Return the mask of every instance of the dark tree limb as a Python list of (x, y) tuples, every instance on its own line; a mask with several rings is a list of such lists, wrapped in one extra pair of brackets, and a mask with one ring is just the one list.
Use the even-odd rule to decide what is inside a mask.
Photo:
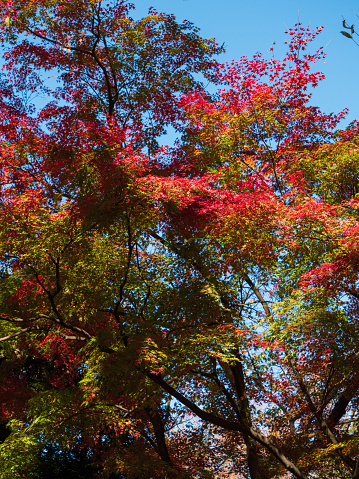
[(296, 478), (301, 479), (308, 479), (308, 476), (306, 475), (285, 456), (271, 442), (267, 437), (256, 431), (252, 428), (238, 422), (234, 422), (220, 417), (205, 411), (200, 408), (178, 391), (171, 386), (162, 378), (161, 374), (158, 374), (147, 372), (146, 376), (154, 382), (189, 409), (201, 419), (207, 422), (227, 430), (240, 432), (250, 437), (263, 446), (276, 457), (276, 458), (289, 472), (293, 473)]

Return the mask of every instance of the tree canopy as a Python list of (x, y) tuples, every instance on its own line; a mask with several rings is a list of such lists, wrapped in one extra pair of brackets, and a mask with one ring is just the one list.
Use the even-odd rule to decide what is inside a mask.
[[(322, 49), (308, 54), (307, 46), (321, 33), (298, 24), (288, 31), (287, 53), (280, 61), (260, 54), (221, 66), (216, 58), (222, 50), (213, 39), (202, 39), (196, 26), (152, 9), (141, 21), (131, 18), (132, 5), (122, 0), (104, 1), (17, 0), (0, 2), (0, 32), (5, 62), (0, 84), (0, 243), (1, 259), (0, 318), (1, 478), (40, 478), (50, 468), (74, 467), (79, 460), (88, 473), (105, 478), (194, 478), (237, 477), (255, 479), (290, 477), (359, 478), (358, 403), (359, 380), (358, 315), (359, 226), (358, 219), (358, 123), (341, 132), (337, 126), (346, 113), (326, 114), (311, 104), (311, 91), (324, 77), (310, 68), (324, 56)], [(172, 147), (160, 146), (168, 127), (176, 131), (178, 138)], [(208, 81), (219, 86), (215, 94), (206, 90)]]

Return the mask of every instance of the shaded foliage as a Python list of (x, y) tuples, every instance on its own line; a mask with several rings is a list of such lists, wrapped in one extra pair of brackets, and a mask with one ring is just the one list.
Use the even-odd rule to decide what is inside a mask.
[[(280, 60), (266, 59), (260, 54), (221, 66), (212, 58), (222, 51), (213, 40), (204, 40), (190, 22), (177, 23), (173, 16), (155, 12), (136, 22), (130, 16), (132, 6), (123, 1), (17, 1), (0, 3), (1, 38), (6, 46), (6, 77), (1, 85), (0, 120), (1, 149), (0, 242), (2, 276), (0, 280), (1, 400), (0, 420), (8, 428), (0, 448), (1, 478), (24, 477), (81, 466), (98, 477), (213, 478), (236, 472), (252, 479), (271, 479), (287, 473), (302, 479), (315, 476), (359, 477), (357, 427), (358, 413), (358, 271), (357, 176), (358, 124), (341, 133), (335, 130), (346, 111), (328, 115), (312, 105), (310, 92), (324, 77), (310, 67), (324, 57), (322, 49), (310, 54), (306, 49), (322, 29), (312, 31), (299, 24), (289, 31), (287, 54)], [(173, 147), (158, 147), (159, 139), (171, 125), (179, 136)], [(219, 83), (219, 92), (210, 96), (199, 79)], [(29, 92), (43, 95), (44, 106), (30, 105)], [(46, 74), (55, 75), (56, 87)]]

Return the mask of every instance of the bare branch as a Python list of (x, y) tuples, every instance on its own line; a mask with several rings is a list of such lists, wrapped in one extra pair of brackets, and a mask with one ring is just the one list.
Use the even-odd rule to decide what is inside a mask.
[(36, 326), (31, 326), (26, 328), (25, 328), (20, 331), (17, 332), (4, 337), (2, 337), (0, 338), (0, 342), (6, 341), (17, 337), (30, 332), (35, 331), (46, 331), (49, 329)]

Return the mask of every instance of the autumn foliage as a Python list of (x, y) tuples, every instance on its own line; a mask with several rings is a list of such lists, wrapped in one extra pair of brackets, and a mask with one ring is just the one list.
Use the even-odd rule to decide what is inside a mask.
[[(201, 39), (197, 27), (152, 9), (141, 21), (131, 18), (133, 6), (125, 1), (14, 0), (0, 2), (0, 23), (5, 65), (0, 79), (0, 249), (1, 253), (0, 324), (0, 464), (0, 478), (39, 478), (51, 453), (63, 462), (79, 460), (97, 478), (195, 478), (236, 477), (258, 479), (289, 477), (359, 478), (358, 408), (359, 374), (358, 346), (359, 321), (358, 124), (340, 132), (337, 126), (346, 113), (326, 114), (311, 104), (311, 92), (324, 77), (310, 68), (324, 57), (322, 49), (308, 53), (320, 31), (296, 25), (287, 32), (287, 54), (280, 60), (259, 55), (221, 66), (215, 59), (222, 50), (213, 40)], [(173, 147), (160, 146), (169, 127), (178, 134)], [(204, 87), (209, 81), (219, 87), (213, 95)]]

